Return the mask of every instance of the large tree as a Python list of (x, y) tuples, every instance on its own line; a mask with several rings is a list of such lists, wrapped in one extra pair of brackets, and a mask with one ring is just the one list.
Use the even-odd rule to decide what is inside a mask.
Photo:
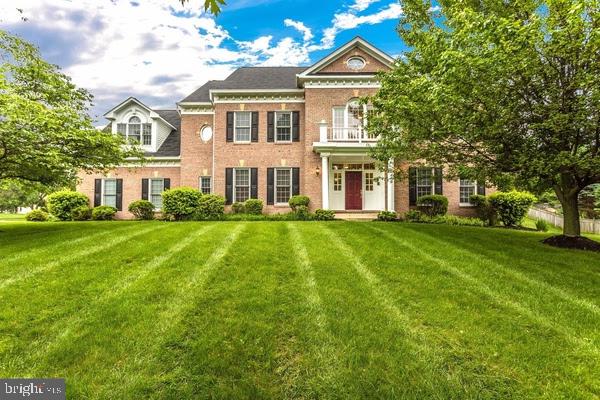
[(561, 202), (564, 214), (564, 235), (580, 236), (577, 194), (587, 186), (600, 181), (600, 20), (598, 0), (494, 0), (438, 1), (440, 8), (421, 0), (404, 0), (404, 16), (399, 25), (399, 33), (411, 50), (398, 60), (393, 70), (382, 76), (382, 89), (371, 100), (375, 109), (369, 121), (370, 129), (381, 135), (380, 145), (384, 155), (390, 152), (408, 161), (421, 159), (449, 165), (449, 176), (465, 175), (503, 185), (509, 177), (516, 185), (534, 190), (553, 189)]
[(61, 73), (57, 66), (45, 62), (34, 46), (0, 29), (0, 181), (7, 179), (17, 179), (22, 181), (39, 182), (46, 185), (66, 185), (72, 183), (78, 171), (108, 170), (123, 162), (125, 157), (142, 155), (135, 147), (125, 147), (122, 137), (95, 129), (87, 113), (90, 106), (92, 97), (87, 91), (77, 88), (65, 74)]

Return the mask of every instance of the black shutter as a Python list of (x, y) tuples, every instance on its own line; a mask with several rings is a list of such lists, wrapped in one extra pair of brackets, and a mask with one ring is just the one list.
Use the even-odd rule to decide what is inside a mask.
[(273, 205), (274, 203), (274, 168), (267, 168), (267, 205)]
[(233, 168), (226, 168), (225, 171), (225, 194), (226, 204), (228, 205), (232, 204), (233, 194)]
[(480, 182), (482, 183), (478, 183), (477, 192), (478, 195), (482, 195), (485, 196), (486, 192), (485, 182)]
[(226, 141), (229, 142), (233, 142), (234, 138), (234, 112), (228, 111), (226, 114)]
[(163, 181), (163, 189), (165, 190), (169, 190), (170, 188), (170, 178), (165, 178)]
[(292, 168), (292, 196), (301, 194), (300, 193), (300, 168), (294, 167), (296, 168)]
[(410, 167), (409, 170), (409, 205), (411, 206), (415, 206), (417, 201), (417, 168), (415, 167)]
[(274, 112), (270, 111), (271, 112), (267, 112), (267, 142), (274, 142), (274, 138), (275, 128), (274, 124), (275, 114)]
[(101, 205), (102, 195), (102, 179), (95, 179), (94, 192), (94, 207), (100, 206)]
[(252, 112), (251, 133), (251, 141), (254, 142), (258, 142), (258, 135), (259, 117), (259, 113), (257, 112)]
[(142, 197), (140, 197), (144, 200), (148, 200), (149, 196), (149, 180), (147, 179), (142, 179)]
[(251, 183), (250, 194), (250, 198), (257, 199), (258, 199), (258, 168), (251, 168)]
[(117, 179), (116, 182), (116, 207), (118, 211), (122, 211), (122, 204), (123, 180), (121, 179)]
[(297, 111), (293, 111), (295, 112), (292, 112), (292, 138), (293, 142), (299, 142), (300, 140), (300, 118), (299, 114), (301, 114)]
[(443, 179), (443, 175), (442, 168), (435, 168), (434, 170), (435, 184), (435, 194), (438, 195), (442, 195), (443, 193), (443, 182), (442, 184)]

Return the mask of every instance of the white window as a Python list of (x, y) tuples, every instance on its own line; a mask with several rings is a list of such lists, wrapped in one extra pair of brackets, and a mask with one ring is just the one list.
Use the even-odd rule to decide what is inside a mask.
[(250, 142), (251, 138), (251, 132), (252, 112), (234, 112), (234, 129), (235, 133), (234, 140), (236, 142)]
[(102, 184), (103, 184), (102, 197), (102, 205), (116, 207), (117, 187), (117, 183), (116, 179), (103, 179)]
[(154, 205), (155, 209), (160, 210), (162, 207), (162, 194), (164, 190), (164, 179), (149, 179), (149, 192), (150, 202)]
[(203, 194), (210, 194), (211, 192), (211, 177), (209, 176), (202, 176), (204, 177), (200, 177), (200, 192)]
[(345, 131), (344, 129), (345, 125), (345, 107), (334, 107), (333, 110), (333, 139), (343, 139)]
[(346, 63), (349, 69), (356, 71), (363, 69), (366, 65), (366, 61), (361, 57), (356, 56), (349, 58), (346, 62)]
[(276, 142), (289, 142), (292, 140), (291, 133), (291, 124), (292, 116), (291, 112), (275, 112), (275, 120)]
[(432, 168), (427, 167), (425, 168), (417, 168), (416, 173), (416, 181), (417, 195), (417, 199), (422, 196), (430, 195), (434, 194), (434, 188), (435, 182), (434, 177), (434, 173)]
[(141, 141), (141, 121), (139, 117), (134, 116), (129, 119), (128, 130), (128, 140), (132, 143), (140, 143)]
[(250, 169), (243, 169), (235, 168), (234, 171), (234, 202), (244, 202), (250, 198)]
[(374, 173), (372, 172), (365, 172), (365, 191), (373, 191), (374, 187)]
[(477, 194), (477, 182), (473, 180), (467, 179), (462, 179), (461, 177), (459, 184), (459, 198), (460, 196), (459, 202), (461, 206), (468, 206), (472, 205), (471, 202), (471, 196)]
[(365, 114), (366, 116), (367, 106), (360, 103), (358, 99), (352, 99), (344, 106), (338, 106), (333, 108), (333, 123), (332, 138), (340, 140), (357, 139), (364, 135), (364, 128), (366, 121)]
[(340, 172), (334, 172), (333, 175), (333, 190), (336, 191), (341, 191), (342, 189), (342, 173)]
[(140, 118), (136, 116), (134, 116), (129, 119), (128, 123), (117, 123), (117, 133), (125, 138), (129, 143), (134, 144), (140, 144), (144, 146), (152, 146), (152, 123), (143, 123), (142, 125)]
[(276, 168), (275, 171), (275, 203), (280, 204), (288, 203), (291, 196), (292, 189), (291, 168)]
[(124, 138), (128, 137), (127, 136), (127, 124), (123, 123), (118, 123), (117, 126), (117, 133), (123, 137)]
[(142, 126), (143, 130), (142, 139), (142, 144), (146, 146), (150, 146), (152, 143), (152, 141), (151, 124), (145, 122)]

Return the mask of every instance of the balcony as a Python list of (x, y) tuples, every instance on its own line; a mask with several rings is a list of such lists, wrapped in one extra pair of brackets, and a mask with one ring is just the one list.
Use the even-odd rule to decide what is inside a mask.
[(377, 143), (378, 137), (369, 133), (362, 127), (334, 127), (328, 126), (326, 122), (322, 121), (320, 124), (320, 133), (319, 142), (313, 142), (313, 149), (318, 152), (339, 149), (362, 151), (369, 147), (373, 146)]

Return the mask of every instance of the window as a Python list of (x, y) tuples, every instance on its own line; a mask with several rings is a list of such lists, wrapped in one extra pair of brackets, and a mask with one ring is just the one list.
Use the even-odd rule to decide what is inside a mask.
[(146, 123), (141, 126), (143, 127), (142, 142), (143, 145), (148, 146), (152, 145), (152, 139), (151, 128), (152, 124)]
[(118, 123), (117, 126), (117, 133), (120, 135), (124, 138), (126, 138), (127, 134), (127, 124), (123, 123)]
[(353, 140), (361, 138), (364, 132), (364, 126), (366, 121), (365, 117), (367, 106), (360, 103), (358, 99), (353, 98), (344, 106), (333, 107), (333, 122), (332, 139), (343, 140)]
[(142, 125), (140, 118), (136, 116), (134, 116), (129, 119), (128, 123), (117, 123), (117, 133), (125, 138), (129, 143), (134, 144), (140, 144), (144, 146), (152, 146), (152, 123), (143, 123)]
[(291, 169), (287, 168), (279, 168), (275, 170), (275, 201), (277, 204), (288, 203), (291, 196)]
[(239, 169), (235, 168), (234, 171), (234, 202), (243, 202), (249, 199), (250, 195), (250, 169)]
[(276, 142), (291, 142), (291, 112), (275, 112), (275, 120)]
[(211, 177), (207, 176), (202, 176), (204, 177), (200, 177), (200, 192), (203, 194), (210, 194), (211, 192)]
[(251, 136), (251, 122), (252, 118), (251, 116), (251, 112), (235, 112), (234, 117), (235, 136), (234, 139), (235, 142), (250, 142)]
[(359, 57), (355, 56), (348, 59), (346, 63), (349, 69), (356, 71), (363, 69), (366, 65), (366, 61), (361, 57)]
[(477, 182), (469, 179), (462, 179), (461, 177), (459, 184), (459, 201), (460, 205), (464, 205), (467, 206), (472, 205), (470, 200), (471, 196), (477, 194)]
[(374, 173), (372, 172), (366, 172), (365, 175), (365, 191), (373, 191), (374, 185)]
[(344, 136), (345, 128), (344, 130), (345, 122), (345, 107), (335, 107), (333, 110), (333, 139), (342, 139)]
[(139, 118), (135, 116), (130, 118), (128, 126), (128, 138), (131, 144), (132, 143), (140, 143), (141, 135), (141, 122)]
[(417, 198), (428, 195), (432, 195), (434, 192), (434, 185), (433, 168), (418, 168), (416, 172), (417, 172), (416, 180), (417, 194)]
[(102, 205), (116, 207), (117, 187), (117, 183), (116, 179), (104, 179), (103, 184)]
[(333, 175), (333, 190), (336, 191), (341, 191), (342, 189), (342, 173), (340, 172), (334, 172)]
[(154, 205), (155, 209), (162, 209), (162, 193), (164, 190), (164, 179), (150, 179), (150, 192), (149, 194), (151, 203)]

